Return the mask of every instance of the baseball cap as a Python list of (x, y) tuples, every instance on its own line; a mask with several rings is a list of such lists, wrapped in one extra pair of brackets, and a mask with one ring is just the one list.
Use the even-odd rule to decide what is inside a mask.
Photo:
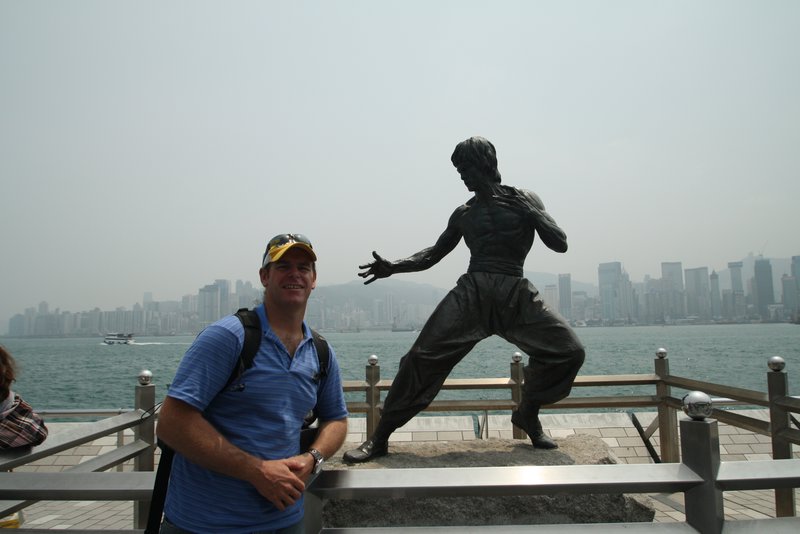
[(313, 261), (317, 261), (317, 256), (313, 250), (313, 246), (308, 238), (302, 234), (279, 234), (271, 239), (268, 243), (262, 261), (262, 268), (267, 266), (270, 263), (278, 261), (288, 250), (294, 247), (299, 247), (307, 252), (311, 255)]

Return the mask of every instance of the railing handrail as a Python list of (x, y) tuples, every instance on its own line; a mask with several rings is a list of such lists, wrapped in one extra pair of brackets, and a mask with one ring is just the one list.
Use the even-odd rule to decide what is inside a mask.
[(148, 414), (141, 410), (132, 410), (132, 411), (109, 418), (85, 424), (56, 433), (50, 436), (40, 445), (29, 448), (7, 449), (0, 453), (0, 471), (7, 471), (92, 441), (128, 428), (134, 427), (141, 424), (148, 418)]
[(323, 499), (416, 498), (436, 496), (459, 497), (529, 495), (552, 495), (556, 493), (669, 493), (682, 492), (702, 483), (703, 479), (683, 464), (609, 464), (605, 465), (509, 466), (494, 467), (418, 468), (323, 471), (307, 490)]
[(60, 408), (52, 409), (45, 408), (36, 410), (39, 415), (43, 416), (61, 418), (84, 417), (109, 417), (133, 411), (135, 408), (118, 408), (114, 409), (108, 408), (69, 409), (64, 409)]

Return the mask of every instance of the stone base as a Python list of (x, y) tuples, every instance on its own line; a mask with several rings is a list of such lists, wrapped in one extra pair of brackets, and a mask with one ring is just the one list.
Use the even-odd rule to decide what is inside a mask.
[[(614, 494), (588, 495), (557, 494), (553, 495), (499, 497), (457, 497), (409, 499), (325, 500), (323, 511), (323, 525), (328, 528), (398, 526), (542, 524), (629, 522), (651, 522), (656, 512), (646, 496)], [(586, 435), (575, 435), (556, 440), (560, 449), (550, 450), (533, 449), (529, 441), (499, 439), (444, 442), (390, 442), (389, 455), (364, 464), (348, 465), (340, 461), (344, 451), (356, 445), (349, 443), (326, 463), (326, 469), (361, 469), (504, 466), (529, 465), (543, 466), (568, 465), (617, 464), (617, 460), (599, 437)]]

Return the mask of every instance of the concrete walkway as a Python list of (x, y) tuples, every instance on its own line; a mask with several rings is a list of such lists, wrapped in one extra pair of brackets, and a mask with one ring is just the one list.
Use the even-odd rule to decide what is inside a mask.
[[(653, 463), (651, 458), (629, 416), (623, 413), (557, 414), (542, 414), (541, 419), (547, 432), (556, 439), (573, 434), (589, 434), (602, 438), (621, 463)], [(128, 502), (71, 501), (63, 502), (47, 501), (32, 505), (23, 512), (25, 528), (69, 530), (115, 529), (131, 529), (133, 521), (133, 504)], [(391, 441), (476, 440), (476, 420), (469, 415), (443, 417), (417, 417), (392, 435)], [(722, 461), (759, 460), (771, 459), (770, 438), (723, 424), (719, 425)], [(767, 490), (760, 491), (726, 492), (724, 498), (726, 520), (759, 519), (775, 517), (774, 492)], [(94, 442), (16, 469), (20, 471), (57, 472), (117, 446), (115, 437), (105, 437)], [(649, 494), (656, 510), (655, 522), (685, 522), (683, 493), (671, 494)], [(512, 438), (512, 429), (509, 415), (488, 417), (485, 433), (490, 438)], [(366, 438), (366, 423), (364, 418), (351, 418), (347, 443), (359, 443)], [(655, 413), (636, 413), (641, 424), (645, 429), (655, 417)], [(54, 433), (76, 423), (50, 423), (50, 431)], [(747, 415), (767, 419), (767, 410), (746, 410)], [(650, 442), (659, 453), (657, 430)], [(800, 459), (800, 448), (794, 447), (794, 456)], [(132, 461), (121, 468), (131, 471)]]

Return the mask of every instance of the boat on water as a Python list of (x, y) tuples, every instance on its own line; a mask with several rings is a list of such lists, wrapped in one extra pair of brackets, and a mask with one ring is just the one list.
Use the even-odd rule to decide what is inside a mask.
[(120, 344), (129, 344), (134, 342), (133, 333), (107, 333), (104, 338), (104, 343), (109, 345)]

